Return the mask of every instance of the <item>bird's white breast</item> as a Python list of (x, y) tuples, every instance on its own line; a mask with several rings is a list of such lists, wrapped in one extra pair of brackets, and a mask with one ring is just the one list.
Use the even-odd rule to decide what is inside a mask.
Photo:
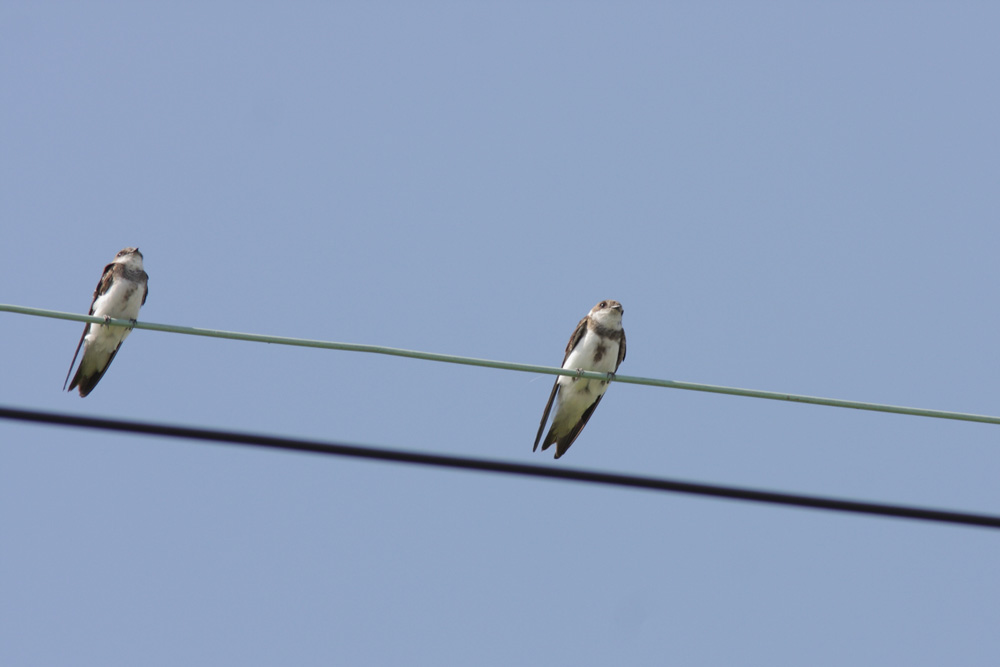
[[(110, 288), (94, 302), (93, 315), (100, 317), (109, 317), (115, 319), (137, 319), (142, 302), (143, 290), (135, 283), (117, 278), (112, 284)], [(123, 327), (92, 324), (87, 337), (87, 348), (94, 351), (113, 352), (132, 330)]]
[[(614, 371), (616, 367), (619, 348), (619, 341), (600, 337), (588, 329), (581, 340), (567, 358), (563, 365), (564, 369), (581, 369), (609, 373)], [(605, 349), (601, 358), (595, 363), (594, 359), (598, 349), (602, 344)]]
[[(615, 340), (599, 337), (589, 329), (562, 365), (566, 369), (579, 369), (607, 373), (613, 372), (616, 367), (619, 344)], [(559, 400), (559, 417), (568, 420), (575, 420), (596, 400), (604, 394), (607, 388), (607, 382), (561, 375), (557, 381), (560, 385)], [(600, 359), (595, 362), (594, 359), (598, 348), (603, 345), (605, 349)]]

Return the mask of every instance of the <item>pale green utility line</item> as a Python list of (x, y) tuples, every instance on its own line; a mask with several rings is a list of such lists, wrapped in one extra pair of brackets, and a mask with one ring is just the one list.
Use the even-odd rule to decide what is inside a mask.
[[(608, 374), (586, 371), (566, 370), (556, 367), (488, 360), (445, 354), (416, 351), (375, 345), (346, 343), (254, 334), (145, 322), (135, 322), (134, 328), (190, 335), (305, 347), (372, 353), (459, 364), (552, 375), (563, 375), (604, 380), (609, 379)], [(618, 374), (612, 379), (616, 382), (802, 403), (945, 419), (1000, 424), (1000, 417), (929, 409), (925, 409), (757, 390), (622, 375)], [(81, 322), (104, 323), (104, 319), (93, 316), (5, 304), (0, 304), (0, 311)], [(115, 326), (132, 326), (130, 321), (112, 319), (108, 323)]]

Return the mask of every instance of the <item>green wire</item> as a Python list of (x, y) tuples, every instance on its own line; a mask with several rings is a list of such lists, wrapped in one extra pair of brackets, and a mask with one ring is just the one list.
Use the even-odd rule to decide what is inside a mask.
[[(925, 417), (995, 424), (1000, 424), (1000, 417), (930, 409), (926, 409), (758, 390), (622, 375), (613, 375), (589, 371), (566, 370), (556, 367), (498, 361), (374, 345), (347, 343), (255, 334), (146, 322), (111, 319), (107, 323), (112, 325), (172, 333), (283, 345), (379, 354), (524, 372), (578, 377), (632, 384), (748, 397)], [(5, 304), (0, 304), (0, 310), (26, 315), (92, 323), (106, 323), (101, 317)]]

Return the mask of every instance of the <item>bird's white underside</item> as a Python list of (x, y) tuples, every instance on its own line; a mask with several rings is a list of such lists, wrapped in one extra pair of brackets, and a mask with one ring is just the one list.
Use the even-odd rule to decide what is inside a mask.
[[(608, 384), (602, 381), (560, 376), (557, 381), (560, 386), (555, 414), (552, 424), (557, 434), (568, 432), (580, 419), (585, 411), (599, 398), (604, 394)], [(588, 329), (581, 340), (567, 358), (562, 368), (573, 370), (581, 369), (591, 371), (609, 373), (615, 371), (619, 348), (617, 341), (600, 337)], [(603, 344), (606, 349), (600, 360), (595, 363), (594, 359), (597, 348)], [(621, 315), (616, 313), (619, 327)]]

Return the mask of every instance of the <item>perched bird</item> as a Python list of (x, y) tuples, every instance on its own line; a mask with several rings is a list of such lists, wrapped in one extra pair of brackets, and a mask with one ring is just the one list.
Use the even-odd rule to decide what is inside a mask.
[[(622, 324), (623, 307), (618, 301), (606, 300), (597, 304), (578, 324), (568, 343), (562, 368), (610, 373), (615, 373), (626, 355), (626, 339)], [(608, 381), (558, 375), (544, 411), (534, 445), (533, 451), (537, 450), (554, 401), (556, 408), (551, 427), (541, 444), (543, 451), (555, 442), (556, 446), (555, 459), (560, 458), (573, 443), (589, 420), (607, 389)]]
[[(104, 318), (106, 322), (111, 319), (126, 319), (135, 321), (148, 294), (148, 276), (143, 267), (143, 257), (138, 248), (130, 247), (119, 251), (114, 260), (104, 268), (102, 277), (95, 290), (89, 314)], [(80, 397), (86, 397), (102, 378), (125, 338), (129, 335), (131, 328), (101, 324), (87, 323), (77, 347), (66, 378), (67, 383), (82, 345), (84, 350), (80, 364), (69, 386), (69, 390), (79, 387)]]

